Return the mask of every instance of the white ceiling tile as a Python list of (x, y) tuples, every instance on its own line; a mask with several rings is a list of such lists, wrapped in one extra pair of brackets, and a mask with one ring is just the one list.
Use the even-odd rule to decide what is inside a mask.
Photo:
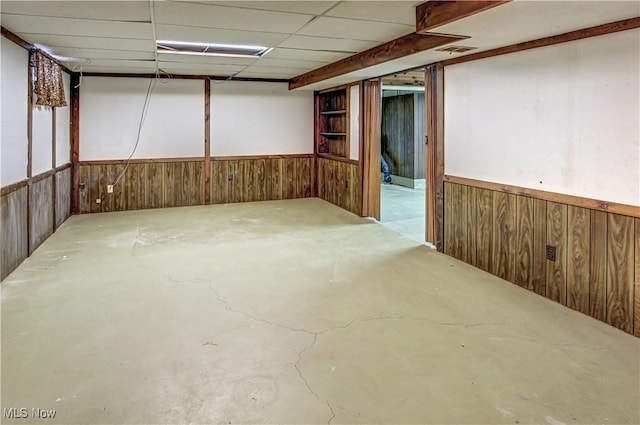
[(188, 64), (202, 64), (206, 65), (225, 64), (243, 67), (252, 64), (259, 59), (255, 57), (248, 58), (240, 57), (228, 57), (216, 56), (194, 55), (172, 54), (166, 53), (159, 53), (159, 60), (163, 62), (176, 62)]
[[(135, 73), (142, 74), (155, 73), (155, 66), (141, 65), (134, 67), (105, 66), (98, 66), (86, 65), (81, 68), (83, 73), (95, 72), (104, 73)], [(77, 68), (76, 71), (80, 71)]]
[(123, 38), (152, 39), (152, 27), (150, 23), (127, 22), (64, 18), (20, 15), (8, 15), (2, 14), (2, 25), (11, 31), (16, 32), (20, 32), (33, 31), (38, 34), (65, 35), (79, 36), (104, 37), (111, 37), (115, 36)]
[[(454, 34), (462, 34), (471, 36), (471, 40), (466, 40), (463, 44), (481, 47), (485, 49), (499, 47), (559, 34), (571, 31), (634, 17), (640, 16), (640, 2), (636, 1), (514, 1), (505, 4), (440, 27), (434, 28), (433, 31)], [(494, 30), (499, 27), (499, 31)]]
[(128, 51), (155, 51), (155, 44), (151, 39), (147, 40), (118, 38), (87, 37), (42, 34), (20, 33), (16, 34), (31, 44), (41, 44), (55, 49), (57, 47), (71, 47), (95, 49), (106, 49)]
[(148, 69), (150, 68), (155, 69), (155, 61), (151, 60), (128, 60), (106, 59), (94, 59), (88, 64), (83, 64), (83, 68), (104, 67), (109, 67), (109, 66), (121, 68), (143, 68)]
[(199, 42), (242, 44), (260, 45), (270, 47), (277, 45), (288, 37), (288, 34), (251, 31), (245, 31), (196, 27), (191, 27), (179, 25), (173, 25), (159, 24), (155, 26), (158, 40), (169, 40)]
[(338, 53), (308, 50), (284, 48), (278, 47), (268, 53), (266, 57), (276, 59), (284, 59), (300, 61), (308, 61), (306, 60), (328, 63), (336, 61), (347, 57), (351, 55), (351, 53)]
[(211, 65), (204, 64), (182, 63), (176, 62), (172, 62), (160, 61), (160, 68), (167, 71), (176, 70), (194, 70), (205, 71), (205, 73), (217, 72), (224, 73), (231, 73), (238, 72), (244, 69), (246, 67), (242, 65), (211, 64)]
[[(208, 4), (212, 4), (251, 9), (265, 10), (287, 12), (308, 14), (317, 15), (321, 14), (338, 2), (334, 1), (250, 1), (232, 0), (230, 1), (219, 1), (205, 2)], [(198, 3), (205, 3), (204, 1), (199, 2), (195, 0), (188, 0), (189, 2)]]
[(257, 65), (252, 65), (243, 71), (249, 72), (264, 73), (265, 75), (280, 74), (286, 74), (292, 77), (306, 72), (310, 69), (301, 68), (287, 67), (273, 67)]
[(318, 36), (327, 36), (358, 40), (365, 40), (381, 42), (387, 41), (415, 32), (415, 25), (411, 25), (354, 20), (341, 18), (324, 17), (320, 17), (297, 33), (301, 35)]
[(74, 48), (58, 47), (50, 50), (51, 52), (57, 56), (82, 59), (86, 58), (91, 59), (105, 59), (136, 60), (151, 60), (155, 58), (153, 52), (128, 51), (108, 50), (94, 49)]
[(349, 18), (355, 19), (397, 23), (415, 26), (416, 22), (415, 7), (415, 1), (347, 1), (341, 3), (337, 6), (329, 11), (326, 16)]
[(259, 31), (282, 33), (293, 33), (307, 23), (313, 16), (309, 15), (245, 9), (207, 4), (199, 4), (179, 2), (155, 2), (155, 9), (156, 24), (173, 24), (198, 27)]
[(91, 2), (73, 1), (8, 1), (2, 0), (2, 14), (13, 14), (56, 17), (79, 18), (106, 20), (132, 21), (143, 22), (150, 22), (150, 9), (148, 1), (89, 1)]
[(340, 53), (355, 53), (375, 46), (379, 44), (378, 42), (345, 39), (324, 37), (317, 37), (298, 35), (296, 35), (291, 37), (279, 45), (278, 47), (282, 47), (295, 48), (309, 50), (321, 50)]
[(253, 64), (257, 66), (274, 67), (287, 67), (296, 68), (313, 69), (322, 66), (326, 64), (326, 62), (310, 61), (293, 60), (279, 59), (272, 58), (267, 56), (257, 59), (257, 61)]
[(285, 73), (280, 74), (274, 73), (275, 74), (270, 74), (251, 72), (241, 72), (235, 77), (246, 78), (263, 78), (280, 79), (287, 80), (291, 78), (289, 74)]

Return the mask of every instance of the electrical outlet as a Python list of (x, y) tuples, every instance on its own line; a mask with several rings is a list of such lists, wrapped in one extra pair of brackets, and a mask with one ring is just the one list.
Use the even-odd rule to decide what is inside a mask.
[(555, 262), (556, 260), (556, 246), (550, 245), (546, 245), (546, 259), (550, 261)]
[(95, 200), (96, 204), (101, 204), (101, 200), (102, 199), (98, 198)]
[(84, 192), (86, 190), (86, 186), (85, 183), (80, 183), (79, 186), (79, 190), (80, 192)]
[(107, 193), (113, 193), (113, 185), (107, 185)]
[(228, 181), (233, 181), (234, 177), (234, 174), (233, 173), (229, 173), (228, 176)]
[(347, 180), (345, 180), (344, 183), (346, 189), (350, 188), (349, 187), (349, 181)]

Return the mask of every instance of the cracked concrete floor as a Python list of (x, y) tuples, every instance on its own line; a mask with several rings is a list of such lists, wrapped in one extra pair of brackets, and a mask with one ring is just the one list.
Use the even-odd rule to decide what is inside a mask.
[[(45, 423), (201, 423), (358, 423), (426, 423), (519, 424), (639, 423), (639, 340), (631, 336), (434, 251), (369, 220), (359, 218), (318, 199), (309, 199), (73, 216), (32, 257), (2, 283), (2, 408), (56, 409), (56, 416)], [(37, 419), (5, 419), (5, 423), (38, 423)]]

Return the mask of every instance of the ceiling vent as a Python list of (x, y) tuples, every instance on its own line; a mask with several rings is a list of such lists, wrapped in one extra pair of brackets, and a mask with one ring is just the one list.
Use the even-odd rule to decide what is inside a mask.
[(248, 45), (219, 44), (215, 43), (188, 42), (160, 40), (156, 42), (158, 52), (161, 53), (196, 55), (238, 57), (252, 57), (256, 58), (261, 57), (268, 53), (272, 48), (262, 46)]
[(462, 46), (461, 46), (452, 45), (441, 48), (435, 50), (437, 51), (453, 53), (461, 53), (476, 49), (478, 48), (476, 47)]

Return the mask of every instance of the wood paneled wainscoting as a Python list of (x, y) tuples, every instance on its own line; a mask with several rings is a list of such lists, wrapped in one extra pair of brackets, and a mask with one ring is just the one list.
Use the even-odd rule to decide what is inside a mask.
[[(314, 155), (275, 156), (227, 157), (211, 158), (210, 182), (206, 182), (204, 158), (147, 159), (133, 160), (127, 165), (125, 161), (86, 161), (79, 164), (80, 213), (86, 213), (200, 205), (206, 204), (205, 195), (205, 185), (209, 185), (212, 204), (313, 197)], [(108, 185), (113, 185), (113, 193), (108, 193)]]
[(313, 155), (293, 155), (242, 157), (224, 157), (214, 158), (211, 162), (211, 204), (304, 198), (315, 196), (314, 191), (315, 161)]
[[(79, 163), (79, 173), (80, 213), (109, 212), (153, 208), (199, 205), (203, 204), (204, 178), (203, 158), (184, 158), (181, 159), (133, 160), (127, 165), (126, 161), (87, 161)], [(113, 185), (113, 193), (108, 193), (108, 185)]]
[(42, 244), (70, 215), (70, 201), (71, 185), (70, 164), (66, 164), (36, 176), (2, 188), (0, 200), (0, 224), (1, 228), (0, 239), (1, 252), (0, 271), (0, 281), (5, 278)]
[(318, 197), (332, 203), (357, 215), (361, 215), (362, 184), (360, 179), (359, 166), (358, 161), (340, 160), (335, 160), (318, 157)]
[[(444, 252), (463, 261), (541, 295), (640, 337), (640, 208), (557, 194), (455, 177), (445, 176), (445, 205)], [(555, 249), (555, 261), (547, 259), (548, 245)]]

